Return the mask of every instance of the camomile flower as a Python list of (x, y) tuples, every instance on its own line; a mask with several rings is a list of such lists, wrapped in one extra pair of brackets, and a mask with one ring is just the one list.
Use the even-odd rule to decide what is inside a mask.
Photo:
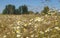
[(20, 33), (20, 31), (18, 30), (16, 30), (16, 33)]
[(59, 29), (59, 27), (55, 27), (55, 29)]
[(55, 27), (55, 29), (60, 30), (60, 28), (59, 27)]
[(6, 35), (4, 35), (3, 38), (6, 38)]
[(30, 19), (30, 21), (33, 21), (33, 19)]
[(42, 31), (40, 31), (40, 34), (44, 34), (44, 32)]
[(17, 34), (17, 37), (20, 37), (22, 35)]
[(34, 37), (34, 34), (32, 34), (31, 37)]
[(19, 29), (21, 27), (18, 26), (15, 28)]
[(32, 23), (29, 23), (30, 26)]
[(40, 21), (38, 22), (43, 21), (43, 19), (39, 17), (36, 17), (34, 21)]
[(28, 38), (30, 37), (25, 37)]
[(50, 31), (49, 27), (46, 31), (45, 29), (45, 32), (49, 32)]
[(27, 24), (24, 24), (24, 26), (27, 26)]
[(17, 25), (21, 25), (20, 24), (21, 21), (18, 21), (17, 24)]

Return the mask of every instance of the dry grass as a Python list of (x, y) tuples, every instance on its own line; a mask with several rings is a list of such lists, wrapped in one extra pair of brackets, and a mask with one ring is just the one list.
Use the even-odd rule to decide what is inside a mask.
[(42, 15), (37, 15), (31, 14), (33, 15), (0, 15), (0, 38), (60, 38), (60, 16), (56, 15), (48, 15), (40, 16)]

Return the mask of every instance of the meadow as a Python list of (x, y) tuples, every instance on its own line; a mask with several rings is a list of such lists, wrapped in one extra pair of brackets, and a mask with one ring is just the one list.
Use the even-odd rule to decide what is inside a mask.
[(57, 15), (47, 15), (49, 14), (44, 15), (40, 15), (36, 14), (38, 15), (32, 14), (24, 15), (26, 14), (22, 15), (0, 15), (0, 38), (60, 38), (60, 16), (56, 14)]

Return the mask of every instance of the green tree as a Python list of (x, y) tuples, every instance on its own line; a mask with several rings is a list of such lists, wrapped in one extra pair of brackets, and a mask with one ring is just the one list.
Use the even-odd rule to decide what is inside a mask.
[(47, 14), (48, 14), (49, 8), (47, 5), (45, 8), (44, 6), (44, 8), (42, 12), (42, 13)]
[(3, 11), (3, 14), (7, 14), (7, 10), (5, 8)]
[(10, 4), (8, 6), (7, 4), (4, 10), (3, 9), (3, 14), (29, 14), (28, 9), (29, 8), (25, 5), (20, 6), (18, 9), (15, 9), (15, 6)]
[(22, 14), (22, 6), (19, 6), (19, 10), (18, 8), (19, 14)]
[(5, 10), (4, 8), (3, 13), (8, 14), (14, 14), (15, 12), (15, 6), (10, 4), (8, 5), (6, 5)]
[(15, 11), (15, 14), (21, 14), (17, 8)]
[(19, 13), (24, 14), (29, 14), (28, 11), (28, 7), (25, 5), (21, 6), (19, 8)]
[(24, 5), (23, 7), (22, 5), (23, 14), (28, 14), (28, 9), (26, 5)]

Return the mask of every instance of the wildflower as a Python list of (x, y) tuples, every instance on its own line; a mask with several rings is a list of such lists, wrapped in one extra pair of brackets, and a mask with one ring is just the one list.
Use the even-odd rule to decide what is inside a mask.
[(34, 37), (34, 34), (32, 34), (31, 37)]
[(60, 30), (60, 28), (59, 27), (55, 27), (55, 29)]
[(32, 23), (29, 23), (30, 26)]
[(20, 33), (20, 31), (18, 30), (16, 30), (16, 33)]
[(24, 24), (24, 26), (27, 26), (27, 24)]
[(49, 27), (47, 30), (44, 31), (46, 32), (50, 31)]
[(4, 35), (3, 38), (6, 38), (6, 35)]
[(21, 27), (17, 26), (17, 30), (18, 29)]
[(30, 19), (30, 21), (33, 21), (33, 19)]
[(55, 29), (59, 29), (59, 27), (55, 27)]
[(36, 28), (37, 26), (38, 25), (33, 26)]
[(43, 21), (43, 19), (39, 17), (36, 17), (34, 21)]
[(39, 32), (42, 34), (44, 34), (44, 32), (42, 31)]
[(30, 37), (25, 37), (28, 38)]
[(22, 36), (18, 34), (17, 37), (18, 37)]
[(17, 25), (21, 25), (20, 24), (21, 21), (18, 21), (17, 24)]

